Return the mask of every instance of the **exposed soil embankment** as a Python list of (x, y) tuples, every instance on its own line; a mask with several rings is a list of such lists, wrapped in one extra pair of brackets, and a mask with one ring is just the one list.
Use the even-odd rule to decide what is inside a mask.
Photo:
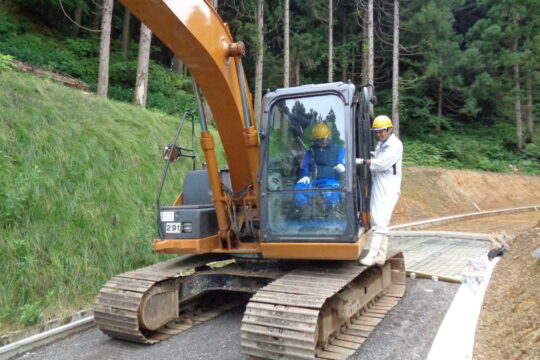
[(477, 328), (474, 355), (474, 360), (509, 359), (540, 359), (540, 277), (540, 261), (532, 256), (532, 252), (540, 247), (540, 221), (535, 229), (519, 234), (512, 243), (509, 253), (505, 254), (495, 269), (487, 290)]
[(458, 214), (469, 213), (478, 211), (492, 210), (540, 204), (540, 176), (492, 173), (487, 172), (406, 166), (403, 170), (402, 193), (392, 218), (392, 224), (398, 224)]

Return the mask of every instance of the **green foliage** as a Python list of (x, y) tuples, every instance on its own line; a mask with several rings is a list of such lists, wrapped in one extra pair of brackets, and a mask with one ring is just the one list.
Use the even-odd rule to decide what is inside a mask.
[(0, 53), (0, 72), (7, 71), (5, 70), (10, 70), (13, 66), (13, 61), (12, 63), (13, 57), (9, 55), (4, 55)]
[(524, 160), (529, 161), (533, 164), (540, 164), (540, 146), (536, 144), (532, 143), (527, 146), (524, 150), (522, 155)]
[[(433, 114), (432, 109), (434, 105), (434, 99), (406, 94), (403, 94), (401, 100), (403, 104), (408, 104), (400, 107), (401, 116), (400, 125), (402, 125), (402, 132), (408, 135), (417, 137), (433, 131), (433, 125), (435, 122), (435, 114)], [(388, 109), (386, 113), (391, 114), (390, 103), (385, 107)], [(378, 107), (377, 110), (379, 112)]]
[[(10, 228), (23, 219), (27, 209), (31, 204), (34, 185), (38, 182), (41, 172), (37, 166), (15, 174), (15, 179), (9, 179), (5, 178), (0, 181), (1, 186), (0, 193), (0, 223), (5, 228)], [(24, 159), (12, 159), (17, 162), (24, 163)]]
[[(77, 6), (81, 6), (84, 15), (89, 14), (89, 9), (88, 5), (92, 6), (101, 6), (101, 2), (89, 2), (82, 0), (12, 0), (13, 4), (17, 5), (19, 9), (25, 11), (28, 15), (45, 24), (65, 32), (69, 31), (72, 25), (68, 18), (64, 15), (64, 11), (69, 14), (72, 14)], [(99, 11), (99, 9), (94, 9), (94, 11)]]
[[(410, 114), (411, 119), (421, 119), (422, 133), (427, 125), (433, 129), (450, 128), (455, 110), (448, 112), (448, 102), (460, 102), (462, 97), (461, 93), (463, 80), (460, 74), (460, 68), (462, 56), (460, 46), (461, 36), (455, 33), (453, 27), (455, 23), (455, 10), (464, 2), (461, 0), (433, 0), (422, 4), (406, 22), (406, 27), (411, 30), (405, 33), (404, 42), (409, 43), (416, 48), (419, 55), (408, 57), (403, 57), (402, 61), (406, 64), (403, 73), (404, 81), (412, 81), (413, 85), (404, 94), (403, 101), (413, 110), (420, 102), (422, 107)], [(447, 109), (448, 115), (437, 113), (443, 109)], [(423, 81), (418, 81), (419, 77)]]
[(32, 325), (38, 322), (39, 319), (42, 315), (42, 308), (39, 302), (34, 303), (22, 305), (20, 318), (23, 325)]
[(62, 48), (59, 42), (49, 37), (35, 34), (26, 33), (24, 34), (7, 36), (0, 39), (0, 52), (11, 55), (19, 60), (35, 65), (40, 66), (50, 71), (64, 72), (76, 77), (81, 77), (85, 71), (74, 54), (67, 50)]
[(78, 58), (91, 57), (95, 57), (99, 55), (99, 39), (96, 35), (83, 38), (69, 38), (65, 40), (65, 44), (67, 48), (74, 56)]
[(404, 158), (403, 162), (407, 165), (412, 165), (433, 166), (438, 167), (443, 166), (444, 162), (444, 158), (441, 149), (434, 145), (420, 141), (416, 140), (410, 140), (405, 143), (404, 148)]
[[(163, 162), (161, 155), (163, 145), (171, 142), (179, 122), (177, 118), (89, 95), (27, 74), (5, 72), (0, 74), (0, 166), (2, 174), (0, 178), (0, 272), (4, 275), (0, 287), (0, 327), (30, 325), (44, 316), (64, 314), (91, 305), (99, 288), (114, 274), (168, 258), (152, 253), (152, 240), (155, 236), (155, 196), (161, 177)], [(191, 161), (181, 161), (171, 166), (171, 177), (167, 184), (162, 201), (168, 204), (178, 195), (180, 180), (191, 167)], [(191, 143), (191, 128), (185, 125), (179, 144), (188, 147)], [(198, 154), (197, 167), (201, 169), (201, 150), (196, 148)], [(224, 154), (218, 154), (221, 162)]]
[[(99, 45), (99, 41), (96, 37), (73, 39), (69, 39), (62, 43), (45, 36), (33, 34), (22, 34), (10, 36), (0, 40), (0, 51), (12, 55), (19, 60), (39, 66), (51, 71), (63, 72), (75, 77), (79, 77), (94, 88), (97, 86), (97, 77)], [(147, 106), (171, 114), (177, 114), (188, 110), (192, 111), (196, 110), (195, 100), (191, 92), (191, 81), (187, 78), (180, 77), (171, 71), (152, 61), (150, 68), (148, 102)], [(115, 53), (111, 56), (109, 98), (127, 102), (133, 101), (133, 90), (137, 65), (136, 57), (125, 61), (120, 53)], [(3, 58), (0, 58), (0, 71), (2, 68)]]
[(7, 323), (11, 323), (17, 320), (17, 310), (14, 308), (10, 306), (6, 306), (2, 309), (2, 313), (0, 313), (0, 323), (4, 322)]
[(148, 101), (148, 107), (160, 110), (170, 114), (181, 113), (187, 111), (195, 112), (197, 110), (195, 97), (191, 94), (192, 88), (191, 79), (180, 77), (169, 70), (162, 67), (153, 61), (150, 66), (150, 72), (148, 88), (149, 88)]
[(540, 174), (540, 152), (537, 144), (529, 144), (522, 154), (517, 154), (513, 151), (515, 144), (510, 142), (504, 132), (499, 132), (497, 128), (508, 127), (506, 123), (500, 123), (491, 128), (481, 128), (473, 129), (459, 127), (452, 132), (442, 134), (442, 136), (424, 135), (423, 140), (404, 138), (404, 163), (410, 165), (434, 166), (441, 167), (461, 169), (481, 170), (493, 172), (511, 172), (510, 165), (519, 167), (522, 173), (531, 174)]
[[(99, 64), (99, 36), (92, 34), (84, 37), (60, 39), (46, 35), (28, 32), (26, 28), (9, 19), (5, 13), (0, 12), (0, 53), (8, 54), (21, 61), (36, 65), (50, 71), (61, 72), (79, 78), (89, 84), (93, 90), (97, 87), (97, 79)], [(190, 78), (181, 77), (156, 62), (152, 61), (150, 67), (148, 100), (147, 107), (157, 109), (169, 114), (176, 114), (196, 109), (195, 100), (192, 94)], [(135, 77), (137, 66), (137, 46), (129, 50), (127, 61), (118, 50), (111, 53), (109, 69), (109, 89), (108, 94), (110, 98), (126, 102), (132, 102), (134, 93)], [(5, 68), (4, 64), (8, 64), (8, 58), (1, 57), (0, 62), (0, 71)], [(119, 45), (113, 42), (111, 49), (118, 49)]]
[(14, 23), (7, 18), (7, 14), (2, 11), (0, 11), (0, 35), (3, 36), (20, 33), (21, 31), (21, 27), (15, 23)]

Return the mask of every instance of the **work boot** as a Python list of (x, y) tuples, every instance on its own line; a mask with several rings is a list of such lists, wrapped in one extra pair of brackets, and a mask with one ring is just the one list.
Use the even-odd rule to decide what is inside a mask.
[(374, 233), (371, 235), (370, 246), (369, 251), (367, 255), (362, 259), (360, 261), (361, 264), (367, 266), (371, 266), (375, 263), (375, 259), (377, 256), (379, 252), (379, 247), (380, 249), (382, 239), (381, 234)]
[(376, 257), (374, 258), (374, 262), (379, 265), (384, 265), (384, 264), (386, 260), (387, 249), (388, 241), (388, 236), (385, 234), (380, 234), (381, 239), (381, 243)]

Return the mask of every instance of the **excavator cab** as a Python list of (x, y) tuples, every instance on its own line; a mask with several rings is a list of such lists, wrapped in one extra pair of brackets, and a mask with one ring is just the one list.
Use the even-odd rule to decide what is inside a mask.
[[(332, 83), (320, 85), (309, 85), (277, 90), (266, 95), (264, 99), (263, 114), (260, 135), (261, 141), (260, 164), (260, 201), (262, 242), (295, 242), (354, 243), (368, 226), (362, 216), (369, 208), (364, 195), (369, 193), (368, 177), (355, 164), (355, 157), (367, 157), (372, 145), (363, 143), (370, 137), (363, 133), (369, 132), (369, 106), (363, 105), (370, 100), (363, 97), (360, 103), (354, 84)], [(324, 139), (318, 138), (316, 127), (324, 130)]]

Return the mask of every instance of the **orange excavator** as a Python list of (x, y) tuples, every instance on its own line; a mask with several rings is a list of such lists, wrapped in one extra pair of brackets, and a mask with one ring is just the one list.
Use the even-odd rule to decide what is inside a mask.
[[(200, 142), (207, 168), (189, 172), (183, 182), (183, 190), (171, 206), (161, 206), (158, 195), (158, 238), (153, 241), (157, 253), (191, 254), (115, 276), (99, 291), (94, 311), (96, 325), (109, 336), (152, 345), (216, 315), (234, 305), (238, 294), (249, 294), (241, 330), (242, 351), (246, 356), (267, 359), (344, 359), (357, 349), (372, 329), (405, 292), (404, 260), (401, 253), (390, 254), (384, 266), (363, 267), (358, 260), (369, 232), (369, 204), (370, 184), (368, 170), (355, 165), (355, 158), (368, 158), (374, 144), (370, 130), (372, 96), (368, 86), (357, 88), (352, 83), (333, 83), (278, 89), (265, 95), (261, 112), (260, 129), (256, 128), (250, 94), (242, 65), (244, 44), (234, 41), (228, 27), (207, 0), (120, 0), (124, 5), (159, 37), (188, 68), (194, 80), (201, 122)], [(200, 88), (212, 111), (228, 164), (228, 169), (219, 169), (213, 137), (208, 130), (200, 100)], [(166, 148), (167, 167), (176, 159), (186, 155), (176, 140)], [(322, 140), (324, 146), (314, 146)]]

